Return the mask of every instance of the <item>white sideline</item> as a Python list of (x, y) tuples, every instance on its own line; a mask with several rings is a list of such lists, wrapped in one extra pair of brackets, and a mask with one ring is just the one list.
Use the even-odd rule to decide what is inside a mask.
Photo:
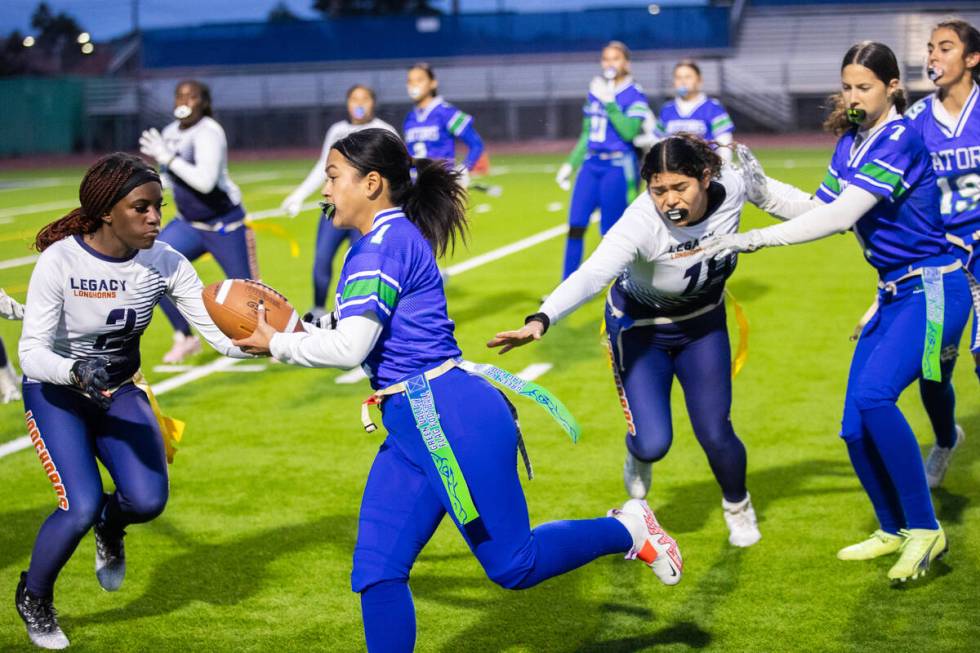
[(13, 268), (32, 264), (38, 259), (38, 255), (31, 255), (23, 257), (0, 261), (0, 270)]
[(23, 215), (48, 211), (62, 210), (69, 208), (74, 208), (78, 206), (78, 201), (63, 201), (42, 203), (9, 208), (10, 209), (0, 209), (0, 218), (15, 218)]
[[(497, 249), (448, 267), (446, 271), (451, 277), (500, 259), (566, 233), (568, 229), (567, 224), (562, 224)], [(240, 359), (222, 358), (161, 382), (152, 387), (154, 393), (159, 395), (213, 373), (233, 367)], [(30, 447), (30, 437), (24, 436), (0, 445), (0, 458)], [(531, 364), (517, 375), (528, 380), (533, 380), (551, 368), (551, 364), (545, 363)], [(366, 376), (360, 366), (337, 378), (337, 383), (355, 383)], [(592, 217), (592, 222), (597, 221), (598, 217), (595, 213)], [(344, 382), (340, 380), (347, 377)]]

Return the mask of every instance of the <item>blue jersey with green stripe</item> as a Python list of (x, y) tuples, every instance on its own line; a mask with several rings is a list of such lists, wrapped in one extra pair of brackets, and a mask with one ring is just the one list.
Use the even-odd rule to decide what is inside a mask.
[(379, 212), (374, 219), (372, 230), (361, 238), (350, 248), (343, 266), (338, 284), (335, 305), (338, 319), (372, 312), (384, 327), (382, 333), (363, 365), (374, 389), (382, 388), (410, 377), (462, 354), (454, 338), (454, 323), (448, 318), (446, 301), (441, 278), (432, 248), (415, 225), (410, 222), (399, 207)]
[(403, 126), (405, 144), (413, 157), (444, 160), (455, 163), (455, 142), (457, 138), (464, 141), (469, 147), (464, 165), (471, 170), (482, 153), (483, 144), (473, 125), (472, 116), (461, 111), (446, 101), (440, 96), (435, 96), (425, 108), (413, 108), (406, 117)]
[(690, 133), (709, 141), (716, 139), (719, 135), (734, 132), (734, 123), (727, 112), (718, 100), (705, 96), (701, 101), (696, 103), (692, 108), (687, 103), (679, 104), (677, 100), (668, 101), (661, 108), (658, 127), (660, 135), (666, 137), (681, 133)]
[(921, 135), (931, 155), (933, 168), (941, 191), (940, 211), (949, 232), (962, 237), (980, 229), (980, 87), (975, 83), (958, 117), (954, 118), (948, 114), (935, 94), (927, 96), (908, 109), (906, 116)]
[[(590, 92), (583, 108), (584, 116), (589, 119), (589, 135), (588, 148), (590, 153), (633, 152), (633, 141), (625, 141), (609, 121), (607, 110), (603, 103)], [(628, 77), (615, 88), (615, 103), (627, 117), (645, 120), (652, 112), (642, 88)]]
[(855, 185), (881, 198), (879, 202), (856, 223), (855, 230), (868, 261), (879, 271), (888, 271), (948, 252), (950, 247), (945, 239), (945, 230), (938, 209), (940, 198), (929, 154), (924, 143), (909, 121), (895, 114), (894, 118), (872, 131), (860, 142), (856, 144), (857, 128), (851, 129), (839, 139), (825, 178), (816, 192), (816, 197), (829, 204), (849, 185)]

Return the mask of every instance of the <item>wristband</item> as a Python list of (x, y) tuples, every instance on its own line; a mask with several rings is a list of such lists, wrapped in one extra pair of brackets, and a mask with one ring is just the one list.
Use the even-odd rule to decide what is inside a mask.
[(526, 325), (532, 321), (539, 321), (543, 326), (542, 336), (548, 331), (550, 324), (550, 318), (544, 312), (539, 312), (534, 314), (527, 316), (524, 323)]

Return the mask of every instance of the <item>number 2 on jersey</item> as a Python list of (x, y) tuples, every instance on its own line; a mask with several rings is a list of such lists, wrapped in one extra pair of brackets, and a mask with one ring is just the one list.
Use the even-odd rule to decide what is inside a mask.
[(100, 335), (96, 340), (93, 346), (94, 349), (100, 351), (116, 347), (122, 344), (126, 337), (135, 327), (137, 314), (135, 310), (130, 308), (118, 308), (110, 311), (106, 321), (106, 325), (115, 325), (121, 322), (123, 323), (121, 327), (108, 333)]

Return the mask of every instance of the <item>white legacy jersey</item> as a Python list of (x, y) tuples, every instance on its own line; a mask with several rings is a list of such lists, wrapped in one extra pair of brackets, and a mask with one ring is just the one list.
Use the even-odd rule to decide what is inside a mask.
[(186, 220), (201, 221), (228, 214), (241, 204), (241, 193), (228, 174), (226, 134), (220, 124), (210, 117), (206, 116), (188, 129), (181, 129), (178, 120), (167, 125), (161, 133), (167, 146), (177, 154), (177, 158), (161, 171), (167, 186), (172, 188), (178, 213)]
[(725, 165), (719, 179), (713, 181), (708, 191), (709, 201), (707, 217), (695, 225), (682, 227), (674, 226), (661, 216), (648, 192), (643, 192), (628, 208), (616, 224), (606, 233), (598, 247), (585, 263), (552, 293), (540, 309), (554, 322), (572, 312), (614, 280), (627, 296), (663, 317), (681, 317), (721, 301), (725, 280), (734, 270), (736, 258), (712, 259), (705, 257), (699, 246), (702, 240), (715, 235), (734, 233), (739, 229), (742, 208), (746, 200), (744, 184), (738, 172)]
[(124, 259), (111, 258), (94, 250), (78, 236), (70, 236), (49, 246), (40, 256), (31, 275), (19, 348), (20, 362), (28, 381), (43, 381), (59, 384), (70, 384), (70, 369), (77, 360), (105, 356), (110, 360), (111, 386), (117, 386), (131, 378), (140, 366), (139, 341), (151, 319), (155, 306), (163, 295), (171, 297), (180, 311), (219, 353), (239, 358), (248, 357), (220, 332), (208, 316), (201, 297), (203, 286), (195, 270), (183, 255), (161, 241)]

